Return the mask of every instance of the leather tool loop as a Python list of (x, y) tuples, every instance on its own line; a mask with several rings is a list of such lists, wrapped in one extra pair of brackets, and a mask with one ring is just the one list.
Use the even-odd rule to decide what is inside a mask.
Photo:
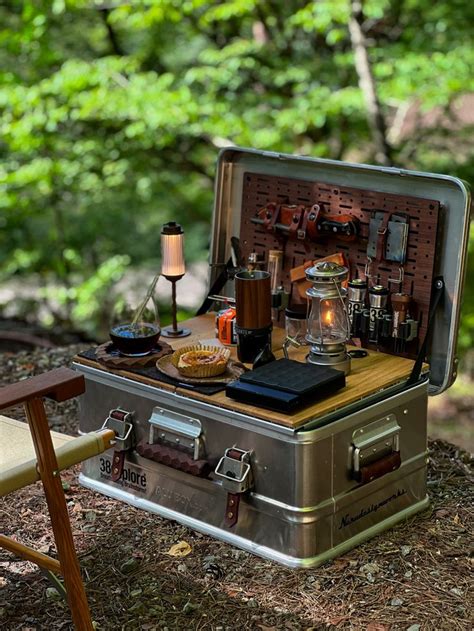
[(273, 202), (270, 202), (263, 208), (258, 212), (259, 217), (263, 220), (263, 225), (264, 229), (270, 232), (275, 232), (275, 224), (278, 220), (278, 217), (280, 213), (280, 206)]
[(283, 225), (288, 226), (288, 235), (289, 239), (296, 240), (298, 237), (299, 228), (304, 214), (304, 205), (291, 205), (293, 206), (282, 205), (280, 208), (280, 220)]
[(388, 234), (388, 222), (389, 224), (391, 214), (387, 212), (384, 214), (382, 222), (377, 231), (376, 257), (376, 261), (381, 261), (385, 259), (386, 243)]
[(322, 210), (320, 204), (315, 204), (307, 209), (305, 213), (305, 231), (310, 240), (316, 240), (318, 237), (318, 230), (317, 226)]

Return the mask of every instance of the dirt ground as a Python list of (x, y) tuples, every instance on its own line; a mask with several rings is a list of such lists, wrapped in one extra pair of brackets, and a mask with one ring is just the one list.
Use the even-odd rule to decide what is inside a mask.
[[(430, 443), (429, 485), (430, 509), (316, 570), (290, 570), (207, 537), (181, 525), (100, 496), (77, 485), (77, 470), (67, 471), (62, 478), (90, 605), (97, 630), (192, 630), (231, 631), (243, 629), (255, 631), (345, 629), (373, 631), (468, 630), (474, 628), (472, 589), (473, 549), (473, 490), (472, 461), (464, 450), (439, 439)], [(51, 631), (71, 629), (68, 607), (34, 565), (17, 560), (4, 551), (0, 552), (0, 628), (10, 631)], [(37, 547), (41, 552), (55, 553), (39, 483), (4, 498), (0, 505), (1, 531)], [(6, 383), (65, 364), (79, 347), (66, 347), (0, 356), (0, 383)], [(48, 405), (49, 415), (53, 429), (73, 434), (77, 429), (76, 402), (67, 402), (60, 406)], [(180, 543), (185, 556), (174, 556), (174, 545)], [(22, 411), (15, 407), (9, 414), (21, 419)], [(472, 404), (465, 414), (472, 414)]]

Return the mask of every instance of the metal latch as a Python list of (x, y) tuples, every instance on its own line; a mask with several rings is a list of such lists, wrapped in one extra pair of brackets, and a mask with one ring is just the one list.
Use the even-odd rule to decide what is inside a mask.
[(250, 458), (251, 452), (232, 447), (225, 450), (225, 454), (220, 460), (215, 470), (215, 474), (221, 478), (223, 487), (230, 493), (237, 494), (242, 494), (252, 488), (253, 484), (253, 477), (251, 469)]
[(132, 425), (133, 413), (127, 411), (120, 408), (116, 408), (109, 411), (109, 414), (102, 426), (102, 429), (110, 429), (114, 431), (117, 444), (120, 451), (126, 451), (134, 447), (133, 424)]
[(242, 495), (253, 487), (253, 476), (250, 461), (251, 452), (240, 449), (236, 447), (226, 449), (224, 456), (220, 460), (215, 470), (215, 475), (222, 479), (222, 486), (227, 492), (227, 497), (224, 520), (225, 525), (230, 528), (236, 525), (238, 520), (239, 512), (240, 499)]
[(123, 472), (126, 453), (135, 446), (135, 438), (133, 430), (133, 413), (127, 411), (120, 408), (111, 409), (101, 429), (112, 429), (115, 433), (116, 448), (114, 451), (112, 459), (112, 468), (111, 477), (112, 481), (117, 482), (120, 478)]
[(366, 466), (394, 452), (399, 452), (400, 448), (399, 443), (399, 437), (400, 427), (394, 414), (390, 414), (385, 417), (358, 429), (354, 431), (352, 438), (351, 451), (352, 467), (353, 473), (357, 475), (362, 467)]

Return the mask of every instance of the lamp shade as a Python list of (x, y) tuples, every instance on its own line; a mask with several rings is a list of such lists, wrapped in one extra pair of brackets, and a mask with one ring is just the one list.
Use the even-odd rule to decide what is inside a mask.
[(184, 249), (184, 232), (181, 226), (175, 222), (169, 222), (164, 224), (161, 231), (162, 275), (169, 278), (177, 278), (183, 276), (185, 272)]

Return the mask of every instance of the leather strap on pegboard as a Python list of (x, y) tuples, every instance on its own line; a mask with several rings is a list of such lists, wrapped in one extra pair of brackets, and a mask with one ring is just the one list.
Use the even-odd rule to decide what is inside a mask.
[(275, 223), (278, 221), (280, 206), (273, 202), (269, 202), (265, 207), (258, 211), (258, 215), (263, 221), (263, 228), (270, 232), (275, 232)]
[(288, 239), (294, 240), (298, 238), (298, 234), (304, 211), (304, 205), (281, 205), (280, 207), (280, 214), (279, 218), (282, 225), (288, 227)]
[(303, 225), (303, 229), (310, 240), (316, 240), (318, 236), (318, 230), (317, 226), (320, 215), (322, 211), (320, 204), (313, 204), (312, 206), (306, 209), (304, 216)]
[(388, 222), (389, 224), (391, 214), (387, 212), (384, 215), (381, 224), (377, 230), (376, 255), (376, 261), (381, 261), (385, 259), (386, 243), (387, 239), (388, 227)]

